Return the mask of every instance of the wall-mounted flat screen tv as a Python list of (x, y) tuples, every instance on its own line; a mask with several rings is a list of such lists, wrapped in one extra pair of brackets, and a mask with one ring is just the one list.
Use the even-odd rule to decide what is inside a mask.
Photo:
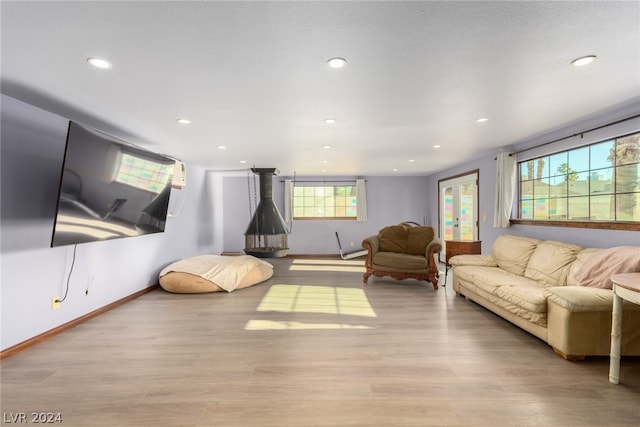
[(71, 121), (68, 129), (65, 152), (59, 188), (57, 208), (51, 245), (53, 247), (151, 234), (164, 231), (168, 208), (175, 161), (168, 157), (148, 151), (96, 130)]

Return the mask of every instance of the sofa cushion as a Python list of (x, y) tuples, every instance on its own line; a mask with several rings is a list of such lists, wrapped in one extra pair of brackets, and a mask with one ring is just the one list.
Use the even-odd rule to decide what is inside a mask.
[(486, 293), (495, 294), (496, 289), (503, 286), (530, 286), (535, 287), (540, 286), (536, 281), (510, 273), (498, 267), (474, 266), (468, 266), (456, 266), (453, 273), (461, 280), (465, 281), (465, 286), (477, 293), (488, 292)]
[(434, 238), (434, 231), (432, 227), (428, 226), (419, 226), (417, 227), (412, 227), (408, 228), (406, 252), (413, 255), (425, 255), (427, 246)]
[(410, 270), (426, 270), (428, 267), (428, 261), (426, 257), (415, 255), (410, 255), (402, 253), (390, 252), (381, 252), (374, 253), (373, 260), (374, 267), (387, 267), (391, 268), (395, 271)]
[(499, 236), (493, 244), (491, 253), (498, 266), (509, 272), (519, 275), (523, 275), (529, 261), (530, 257), (537, 245), (542, 240), (527, 237), (517, 236), (506, 234)]
[[(544, 288), (538, 286), (537, 282), (527, 278), (510, 273), (496, 267), (460, 266), (455, 266), (454, 273), (460, 285), (489, 302), (529, 322), (545, 327), (547, 323), (546, 308), (546, 301), (543, 294)], [(467, 295), (463, 289), (462, 294)], [(510, 297), (505, 297), (508, 293)]]
[(541, 287), (539, 283), (531, 279), (508, 272), (500, 268), (482, 267), (469, 267), (476, 270), (472, 273), (473, 279), (477, 286), (487, 289), (494, 289), (503, 286), (522, 286)]
[(544, 294), (544, 288), (529, 286), (503, 286), (498, 288), (493, 292), (498, 296), (516, 306), (535, 313), (542, 313), (546, 312), (547, 308), (546, 298)]
[(380, 245), (379, 250), (382, 252), (407, 253), (407, 241), (409, 230), (410, 229), (402, 225), (394, 225), (392, 226), (387, 226), (381, 229), (378, 234)]
[(566, 285), (571, 286), (578, 285), (578, 283), (575, 279), (575, 275), (581, 268), (584, 264), (587, 259), (593, 254), (604, 249), (600, 248), (585, 248), (578, 253), (575, 261), (570, 265)]
[(497, 306), (501, 306), (501, 301), (504, 300), (493, 293), (482, 288), (475, 286), (474, 282), (463, 282), (463, 289), (462, 293), (467, 296), (467, 290), (483, 298), (487, 301)]
[(565, 285), (570, 265), (576, 258), (582, 247), (577, 245), (549, 240), (538, 243), (527, 265), (524, 275), (528, 278), (538, 281), (548, 286), (552, 286)]
[(544, 288), (532, 286), (504, 286), (496, 289), (495, 293), (499, 300), (495, 304), (523, 319), (543, 327), (547, 327), (547, 302), (544, 293)]

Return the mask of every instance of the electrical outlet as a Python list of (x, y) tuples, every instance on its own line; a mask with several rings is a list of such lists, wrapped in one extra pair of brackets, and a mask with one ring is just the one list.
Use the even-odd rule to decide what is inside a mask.
[(52, 310), (57, 310), (60, 306), (59, 296), (58, 296), (51, 298), (51, 306)]
[(355, 242), (351, 241), (353, 242), (350, 242), (350, 246), (351, 248), (355, 247)]

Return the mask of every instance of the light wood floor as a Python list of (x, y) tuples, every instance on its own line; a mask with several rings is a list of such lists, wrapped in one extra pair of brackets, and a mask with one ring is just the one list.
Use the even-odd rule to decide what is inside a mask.
[[(3, 424), (11, 414), (39, 412), (61, 413), (64, 426), (307, 426), (640, 426), (640, 358), (622, 358), (620, 386), (608, 383), (608, 356), (574, 363), (562, 359), (545, 343), (469, 301), (455, 296), (449, 286), (434, 291), (429, 284), (373, 278), (364, 289), (361, 284), (361, 267), (337, 260), (315, 265), (312, 260), (274, 259), (275, 276), (266, 283), (228, 294), (180, 295), (154, 291), (2, 361), (1, 374)], [(311, 292), (312, 301), (304, 299)]]

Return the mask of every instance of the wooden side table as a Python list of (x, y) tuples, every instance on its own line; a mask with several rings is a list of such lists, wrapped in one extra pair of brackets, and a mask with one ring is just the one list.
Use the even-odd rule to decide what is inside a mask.
[(479, 240), (468, 241), (460, 240), (445, 240), (445, 281), (444, 286), (446, 286), (446, 281), (448, 272), (451, 267), (449, 263), (450, 258), (457, 255), (476, 254), (481, 254), (481, 241)]
[(609, 379), (610, 383), (619, 384), (621, 336), (621, 330), (623, 307), (623, 300), (629, 301), (635, 304), (640, 304), (640, 273), (626, 273), (613, 275), (611, 279), (613, 283), (613, 304), (610, 360)]

